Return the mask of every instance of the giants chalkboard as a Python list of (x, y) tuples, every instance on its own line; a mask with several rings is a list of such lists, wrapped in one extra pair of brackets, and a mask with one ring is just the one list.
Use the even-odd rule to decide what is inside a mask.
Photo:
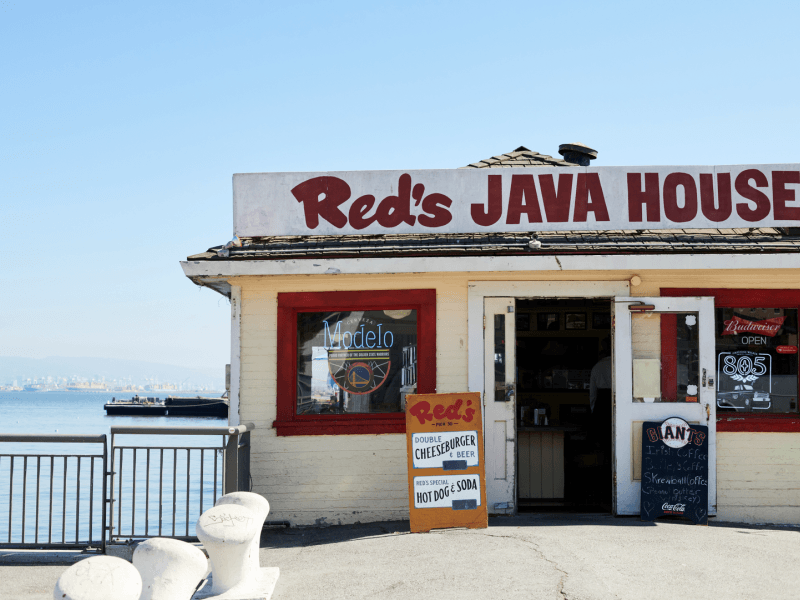
[(708, 427), (689, 424), (682, 419), (674, 417), (661, 422), (643, 422), (642, 443), (641, 515), (642, 520), (651, 521), (666, 514), (687, 517), (697, 524), (707, 524), (708, 512)]

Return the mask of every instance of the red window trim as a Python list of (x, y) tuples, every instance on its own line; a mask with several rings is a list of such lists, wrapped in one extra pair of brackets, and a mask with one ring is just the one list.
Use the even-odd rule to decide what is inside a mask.
[(410, 289), (347, 292), (306, 292), (278, 294), (277, 334), (277, 418), (273, 424), (278, 436), (405, 433), (405, 413), (353, 414), (330, 416), (296, 415), (297, 395), (296, 377), (297, 369), (297, 313), (304, 312), (342, 311), (356, 310), (417, 309), (417, 393), (435, 393), (436, 376), (436, 290)]
[[(711, 296), (715, 297), (715, 307), (726, 308), (742, 307), (747, 308), (789, 308), (800, 309), (800, 290), (786, 289), (741, 289), (719, 288), (661, 288), (661, 295), (669, 297)], [(732, 415), (725, 414), (717, 417), (717, 432), (800, 432), (800, 414), (781, 414), (759, 415), (743, 413)], [(800, 399), (800, 382), (799, 380), (798, 398)]]

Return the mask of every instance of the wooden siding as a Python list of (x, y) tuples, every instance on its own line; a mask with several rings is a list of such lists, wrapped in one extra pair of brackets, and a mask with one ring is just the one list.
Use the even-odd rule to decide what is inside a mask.
[(718, 520), (758, 523), (800, 524), (800, 433), (766, 433), (720, 432), (717, 436), (717, 448)]

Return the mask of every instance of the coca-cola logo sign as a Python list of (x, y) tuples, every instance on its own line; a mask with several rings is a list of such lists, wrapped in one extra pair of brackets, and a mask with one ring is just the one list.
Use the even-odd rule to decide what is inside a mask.
[(730, 335), (736, 335), (742, 333), (754, 333), (765, 336), (774, 337), (781, 329), (786, 318), (785, 316), (777, 317), (759, 321), (750, 321), (734, 315), (732, 319), (724, 321), (724, 327), (721, 335), (725, 336)]

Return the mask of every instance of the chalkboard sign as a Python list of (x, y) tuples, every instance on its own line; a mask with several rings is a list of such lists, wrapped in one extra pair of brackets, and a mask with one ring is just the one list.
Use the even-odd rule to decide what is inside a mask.
[(649, 522), (661, 516), (670, 515), (684, 516), (697, 524), (707, 524), (708, 512), (708, 427), (689, 424), (681, 418), (673, 417), (661, 422), (643, 422), (642, 442), (641, 519)]

